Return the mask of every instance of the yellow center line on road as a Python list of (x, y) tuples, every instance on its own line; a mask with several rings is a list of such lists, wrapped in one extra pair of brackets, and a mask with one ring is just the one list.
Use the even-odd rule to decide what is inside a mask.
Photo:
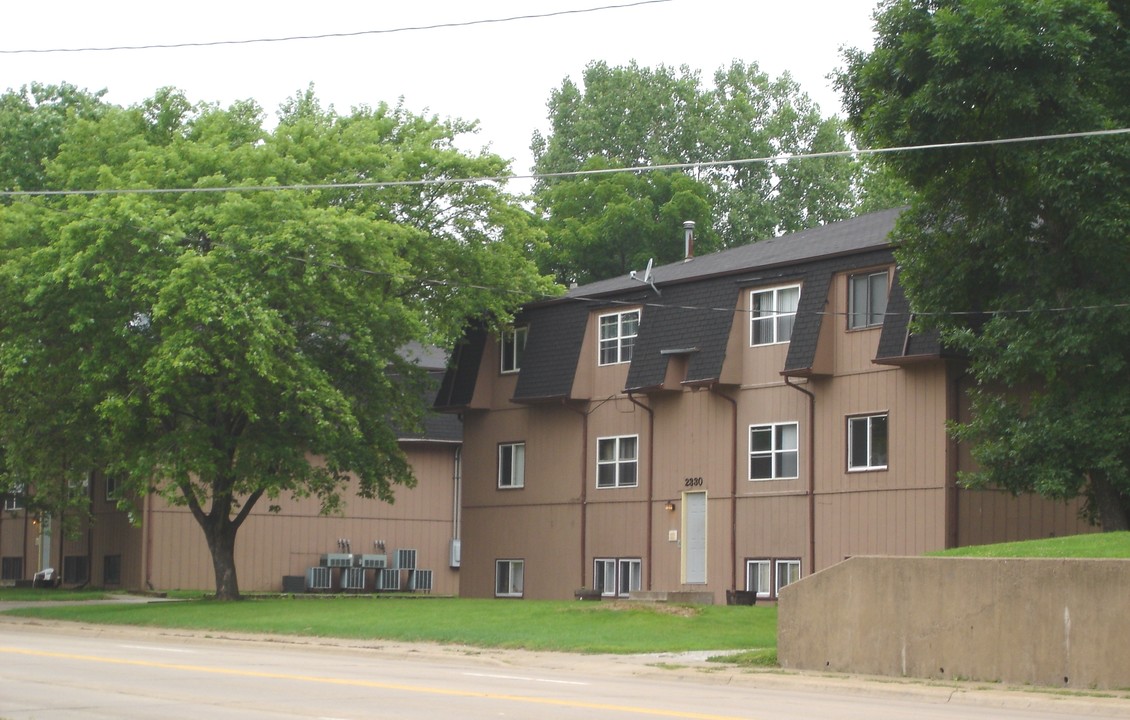
[(457, 690), (356, 679), (324, 677), (172, 663), (40, 651), (18, 648), (0, 647), (0, 654), (61, 659), (86, 662), (201, 673), (240, 677), (305, 682), (331, 685), (361, 687), (423, 694), (496, 700), (541, 705), (616, 712), (628, 714), (696, 720), (749, 720), (749, 717), (741, 717), (588, 702), (564, 699)]

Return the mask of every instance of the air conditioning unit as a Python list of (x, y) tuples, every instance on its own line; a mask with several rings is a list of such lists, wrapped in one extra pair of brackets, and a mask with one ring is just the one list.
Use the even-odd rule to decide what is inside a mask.
[(365, 554), (361, 556), (361, 561), (360, 563), (362, 568), (377, 569), (383, 569), (387, 567), (387, 556), (382, 554)]
[(396, 567), (400, 569), (406, 569), (411, 570), (416, 568), (417, 560), (417, 550), (413, 549), (398, 549), (396, 552)]
[(307, 572), (306, 579), (306, 590), (327, 590), (331, 588), (332, 573), (329, 567), (321, 566), (317, 567), (310, 567)]
[(375, 590), (398, 591), (400, 588), (400, 571), (397, 569), (381, 569), (376, 571)]
[(352, 567), (343, 569), (341, 579), (341, 585), (342, 589), (351, 590), (364, 590), (366, 583), (366, 576), (367, 572), (364, 567)]
[(450, 559), (449, 566), (452, 568), (459, 568), (461, 563), (461, 539), (452, 539), (450, 545)]
[(421, 570), (417, 569), (410, 572), (408, 582), (408, 591), (414, 591), (431, 592), (433, 585), (433, 570)]
[(324, 567), (348, 568), (354, 566), (354, 555), (346, 553), (330, 553), (332, 554), (323, 555), (321, 563)]

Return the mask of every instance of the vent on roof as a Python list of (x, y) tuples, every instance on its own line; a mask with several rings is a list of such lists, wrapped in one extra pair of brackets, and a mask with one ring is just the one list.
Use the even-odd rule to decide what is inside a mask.
[(684, 261), (688, 261), (694, 258), (694, 236), (695, 222), (689, 220), (684, 222), (685, 252)]

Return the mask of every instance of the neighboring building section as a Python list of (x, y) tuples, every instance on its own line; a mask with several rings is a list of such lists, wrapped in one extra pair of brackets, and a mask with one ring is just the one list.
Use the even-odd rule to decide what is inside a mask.
[[(459, 594), (461, 424), (456, 416), (433, 414), (426, 419), (422, 433), (402, 433), (401, 442), (417, 480), (415, 488), (395, 487), (395, 504), (344, 494), (344, 512), (339, 516), (321, 516), (317, 499), (262, 498), (238, 532), (234, 553), (241, 592), (281, 592), (288, 577), (288, 590), (306, 587), (310, 568), (321, 566), (328, 555), (370, 556), (370, 565), (386, 564), (384, 573), (374, 567), (349, 571), (337, 567), (315, 575), (314, 581), (328, 580), (332, 590), (408, 590), (447, 595)], [(112, 478), (94, 477), (91, 490), (92, 523), (74, 539), (64, 539), (34, 518), (14, 506), (0, 515), (0, 556), (3, 562), (2, 584), (31, 580), (37, 571), (51, 566), (66, 584), (128, 589), (215, 589), (215, 579), (204, 533), (185, 507), (172, 506), (153, 494), (140, 501), (136, 523), (116, 507)], [(446, 360), (443, 355), (417, 347), (408, 352), (430, 372), (437, 386)]]
[(559, 299), (527, 305), (502, 339), (474, 329), (456, 350), (435, 404), (465, 420), (463, 595), (487, 597), (568, 598), (579, 588), (597, 589), (605, 596), (625, 596), (639, 590), (706, 591), (722, 602), (726, 590), (749, 590), (769, 600), (790, 582), (856, 554), (917, 554), (958, 544), (1087, 531), (1072, 506), (959, 489), (955, 480), (963, 456), (945, 434), (945, 424), (962, 410), (961, 365), (943, 354), (935, 337), (913, 334), (887, 238), (898, 212), (888, 211), (657, 268), (648, 282), (627, 276), (574, 289)]

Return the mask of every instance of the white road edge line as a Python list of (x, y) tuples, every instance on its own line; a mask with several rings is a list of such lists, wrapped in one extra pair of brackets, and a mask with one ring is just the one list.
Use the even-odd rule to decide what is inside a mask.
[(585, 686), (590, 684), (586, 682), (558, 680), (496, 674), (470, 673), (468, 672), (463, 674), (470, 677), (474, 677), (509, 680), (546, 683), (555, 684)]

